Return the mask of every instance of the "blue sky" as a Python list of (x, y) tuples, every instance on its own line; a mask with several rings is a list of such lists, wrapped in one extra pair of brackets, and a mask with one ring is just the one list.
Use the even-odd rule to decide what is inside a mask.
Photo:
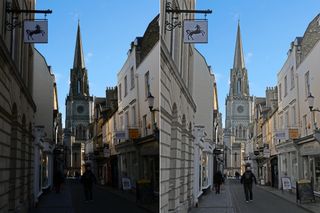
[[(225, 115), (225, 99), (229, 89), (229, 76), (231, 67), (232, 69), (238, 19), (240, 19), (241, 30), (246, 66), (249, 75), (250, 89), (251, 94), (255, 96), (264, 96), (266, 87), (276, 85), (277, 73), (281, 68), (286, 59), (290, 43), (297, 36), (302, 36), (309, 23), (319, 12), (320, 0), (197, 0), (196, 9), (212, 9), (213, 13), (207, 16), (209, 23), (209, 43), (196, 45), (199, 50), (206, 58), (208, 64), (212, 66), (217, 79), (220, 111)], [(80, 19), (81, 31), (86, 64), (88, 70), (91, 95), (104, 96), (106, 86), (116, 86), (117, 73), (125, 62), (130, 43), (137, 36), (142, 36), (148, 24), (159, 13), (159, 0), (153, 0), (37, 0), (37, 9), (52, 9), (53, 13), (47, 16), (49, 23), (49, 43), (36, 45), (39, 50), (46, 58), (48, 64), (52, 66), (57, 79), (60, 111), (65, 115), (65, 99), (69, 89), (69, 81), (70, 69), (72, 68), (78, 19)], [(202, 14), (196, 18), (203, 18)], [(42, 14), (37, 18), (43, 18)]]
[[(70, 70), (73, 65), (74, 53), (78, 18), (80, 21), (81, 33), (86, 67), (88, 71), (89, 78), (90, 94), (96, 96), (104, 97), (106, 86), (116, 86), (117, 80), (117, 74), (126, 60), (130, 44), (137, 36), (142, 36), (149, 23), (159, 12), (159, 2), (152, 0), (50, 0), (37, 0), (36, 8), (41, 10), (48, 9), (54, 10), (52, 14), (47, 15), (49, 25), (48, 44), (37, 44), (36, 48), (43, 54), (47, 61), (48, 65), (51, 65), (56, 78), (58, 87), (59, 109), (63, 114), (63, 125), (64, 127), (65, 99), (69, 91), (69, 86)], [(37, 16), (38, 19), (44, 19), (43, 14)]]
[[(209, 40), (208, 44), (200, 44), (196, 45), (197, 49), (204, 55), (209, 65), (211, 65), (217, 78), (219, 104), (219, 108), (223, 115), (223, 120), (225, 113), (225, 98), (229, 91), (229, 86), (230, 70), (233, 65), (233, 61), (237, 28), (238, 19), (240, 19), (241, 33), (247, 71), (248, 69), (250, 93), (255, 96), (265, 96), (265, 87), (276, 86), (278, 72), (282, 67), (286, 59), (290, 44), (297, 36), (303, 36), (308, 25), (312, 20), (320, 11), (320, 0), (218, 0), (197, 0), (197, 9), (212, 9), (213, 13), (207, 16), (209, 23)], [(202, 14), (196, 18), (204, 18)]]

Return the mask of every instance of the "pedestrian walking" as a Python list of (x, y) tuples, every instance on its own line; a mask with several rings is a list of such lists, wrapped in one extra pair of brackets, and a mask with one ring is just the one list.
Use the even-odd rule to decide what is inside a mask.
[(80, 180), (83, 185), (85, 197), (85, 202), (93, 201), (93, 197), (92, 192), (93, 183), (97, 184), (96, 183), (96, 178), (91, 170), (91, 169), (90, 165), (86, 165), (86, 170), (81, 177), (81, 179)]
[(55, 191), (56, 193), (60, 193), (61, 189), (61, 185), (63, 184), (64, 180), (64, 178), (62, 173), (59, 169), (55, 171), (54, 177), (53, 182), (54, 180), (54, 185)]
[(253, 181), (257, 184), (256, 178), (254, 174), (252, 172), (250, 167), (246, 167), (246, 170), (241, 177), (241, 185), (242, 183), (244, 187), (244, 191), (247, 204), (248, 203), (250, 197), (250, 201), (254, 200), (253, 199), (253, 195), (252, 188)]
[(238, 181), (239, 180), (240, 174), (237, 170), (235, 173), (235, 176)]
[(214, 176), (214, 181), (216, 194), (220, 194), (220, 187), (223, 181), (223, 177), (221, 171), (217, 171)]

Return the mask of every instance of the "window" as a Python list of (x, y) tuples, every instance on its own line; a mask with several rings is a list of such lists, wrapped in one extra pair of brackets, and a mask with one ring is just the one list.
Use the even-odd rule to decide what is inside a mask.
[(133, 67), (131, 67), (130, 74), (131, 85), (131, 89), (133, 89), (135, 86), (134, 73)]
[(127, 76), (125, 76), (124, 79), (124, 97), (127, 96), (127, 91), (128, 93), (127, 86)]
[(113, 117), (113, 123), (114, 121), (113, 125), (113, 129), (114, 131), (117, 130), (116, 123), (116, 116)]
[(143, 118), (142, 129), (143, 127), (143, 135), (146, 136), (147, 134), (147, 115), (144, 115)]
[(280, 120), (279, 127), (281, 129), (283, 129), (283, 118), (284, 117), (280, 116)]
[(309, 96), (310, 92), (310, 83), (309, 70), (305, 75), (305, 97), (307, 98)]
[(291, 76), (290, 74), (291, 78), (291, 88), (292, 90), (295, 86), (294, 77), (294, 71), (292, 66), (291, 68), (291, 72), (290, 70)]
[(273, 130), (276, 130), (277, 129), (276, 116), (274, 116), (273, 119)]
[(296, 107), (294, 106), (292, 106), (292, 126), (296, 126)]
[(120, 129), (123, 130), (124, 130), (124, 127), (123, 118), (124, 117), (120, 116)]
[(149, 74), (149, 70), (145, 75), (145, 98), (147, 98), (149, 96), (150, 92), (150, 83)]
[(119, 99), (121, 102), (122, 97), (121, 86), (121, 84), (119, 84), (119, 89), (118, 87), (119, 91)]
[(81, 83), (79, 79), (77, 82), (77, 91), (79, 95), (80, 93), (81, 87)]
[(287, 76), (285, 76), (284, 81), (284, 97), (287, 96)]
[(135, 126), (136, 126), (136, 110), (135, 106), (132, 106), (132, 125)]
[(125, 114), (125, 128), (128, 128), (130, 126), (129, 119), (129, 113), (128, 110)]
[(288, 128), (289, 126), (289, 113), (290, 112), (286, 111), (285, 116), (285, 128)]
[(303, 118), (303, 122), (304, 136), (308, 135), (307, 134), (307, 127), (308, 129), (307, 122), (307, 115), (304, 115)]
[(279, 85), (279, 99), (281, 102), (282, 98), (282, 93), (281, 82)]

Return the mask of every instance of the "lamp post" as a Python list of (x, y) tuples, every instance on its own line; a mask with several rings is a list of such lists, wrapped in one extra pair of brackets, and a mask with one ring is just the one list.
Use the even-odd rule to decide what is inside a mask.
[(313, 108), (314, 104), (314, 98), (315, 100), (314, 96), (312, 96), (311, 92), (307, 98), (307, 100), (309, 108), (312, 113), (312, 117), (314, 128), (314, 130), (317, 130), (318, 129), (317, 124), (315, 118), (315, 111), (320, 112), (320, 110), (316, 108)]
[(315, 117), (315, 112), (320, 112), (320, 110), (317, 108), (313, 108), (314, 106), (314, 98), (315, 100), (314, 95), (313, 97), (311, 93), (310, 92), (308, 98), (307, 96), (307, 101), (310, 111), (313, 114), (311, 114), (314, 127), (314, 136), (317, 142), (318, 141), (320, 144), (320, 130), (318, 129)]
[(155, 134), (158, 129), (155, 122), (155, 112), (160, 110), (154, 108), (154, 99), (155, 99), (153, 95), (149, 92), (149, 94), (147, 98), (149, 109), (151, 113), (151, 115), (152, 127)]

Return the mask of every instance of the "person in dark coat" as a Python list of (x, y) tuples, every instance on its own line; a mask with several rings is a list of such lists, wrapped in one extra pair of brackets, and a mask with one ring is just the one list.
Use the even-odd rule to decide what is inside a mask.
[(54, 186), (56, 193), (60, 193), (61, 189), (61, 185), (63, 184), (64, 180), (64, 178), (62, 172), (60, 170), (56, 170), (54, 174), (53, 183), (54, 181)]
[(81, 179), (80, 180), (83, 185), (85, 197), (85, 201), (87, 202), (89, 201), (93, 201), (93, 197), (92, 193), (93, 183), (97, 183), (96, 178), (91, 170), (91, 169), (90, 165), (87, 165), (86, 168), (86, 170), (81, 177)]
[(246, 170), (241, 177), (241, 185), (242, 183), (244, 187), (244, 191), (247, 204), (248, 203), (250, 197), (250, 201), (252, 201), (253, 200), (252, 185), (254, 181), (256, 185), (257, 183), (256, 178), (254, 174), (252, 172), (250, 167), (246, 167)]
[(221, 172), (222, 171), (217, 171), (214, 176), (214, 181), (216, 194), (220, 194), (220, 187), (223, 181), (223, 176)]

